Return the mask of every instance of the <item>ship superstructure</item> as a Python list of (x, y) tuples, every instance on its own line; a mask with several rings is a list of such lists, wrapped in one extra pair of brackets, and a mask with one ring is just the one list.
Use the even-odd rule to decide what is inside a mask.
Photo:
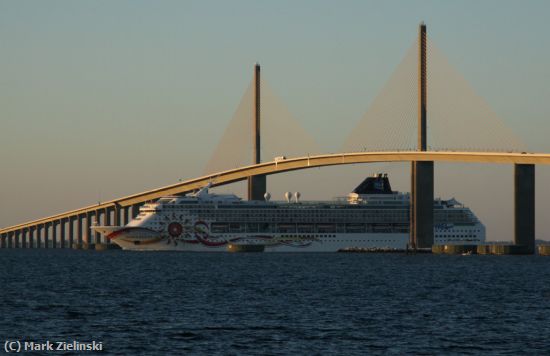
[[(345, 248), (388, 248), (405, 249), (409, 240), (409, 194), (392, 191), (387, 175), (378, 174), (366, 179), (346, 197), (328, 201), (301, 202), (298, 194), (285, 193), (286, 201), (270, 201), (267, 193), (265, 201), (245, 201), (232, 194), (211, 194), (208, 185), (196, 193), (184, 196), (165, 197), (141, 207), (138, 215), (127, 226), (94, 226), (95, 230), (102, 233), (124, 249), (141, 250), (226, 251), (229, 244), (262, 244), (267, 252), (288, 252), (297, 251), (330, 252)], [(444, 200), (437, 198), (434, 202), (434, 236), (436, 244), (481, 244), (485, 239), (485, 227), (470, 210), (454, 199)]]

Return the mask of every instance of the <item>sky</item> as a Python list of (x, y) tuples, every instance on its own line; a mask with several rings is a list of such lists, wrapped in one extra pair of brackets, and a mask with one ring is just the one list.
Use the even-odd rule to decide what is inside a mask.
[[(550, 86), (550, 25), (547, 19), (550, 3), (546, 1), (140, 1), (0, 1), (0, 162), (3, 183), (0, 187), (0, 227), (10, 225), (176, 182), (201, 175), (251, 80), (253, 64), (260, 61), (264, 78), (300, 124), (329, 152), (336, 152), (362, 117), (415, 40), (419, 21), (426, 21), (430, 38), (476, 91), (528, 146), (530, 151), (550, 152)], [(495, 226), (498, 219), (510, 222), (512, 207), (499, 208), (499, 195), (511, 195), (511, 167), (498, 167), (505, 176), (492, 197), (464, 202), (472, 207), (493, 204), (482, 213), (493, 223), (491, 240), (511, 237), (511, 225)], [(550, 195), (550, 170), (537, 166), (537, 236), (550, 240), (550, 225), (545, 229), (550, 207), (543, 204)], [(341, 186), (322, 171), (303, 174), (318, 177), (319, 188), (312, 198), (327, 199), (350, 190), (348, 186)], [(489, 188), (475, 185), (471, 199)], [(398, 189), (407, 190), (407, 178), (398, 178)], [(289, 183), (296, 173), (287, 177)]]

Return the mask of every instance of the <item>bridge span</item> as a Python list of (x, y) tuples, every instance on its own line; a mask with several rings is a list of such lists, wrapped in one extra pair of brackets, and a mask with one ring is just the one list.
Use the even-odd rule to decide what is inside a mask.
[[(0, 229), (1, 247), (69, 247), (74, 243), (87, 243), (100, 242), (100, 236), (96, 234), (95, 239), (91, 239), (90, 227), (93, 219), (106, 225), (116, 225), (125, 224), (129, 221), (129, 214), (136, 215), (141, 205), (167, 195), (179, 195), (191, 192), (210, 183), (215, 187), (244, 180), (254, 176), (263, 176), (310, 168), (339, 165), (384, 162), (450, 162), (514, 164), (516, 168), (516, 180), (518, 179), (517, 167), (533, 167), (537, 164), (550, 164), (550, 154), (542, 153), (463, 152), (447, 151), (389, 151), (385, 152), (362, 152), (327, 154), (297, 157), (245, 166), (179, 182), (175, 184), (139, 193), (97, 204)], [(534, 194), (534, 174), (531, 186)], [(519, 187), (516, 182), (516, 192)]]

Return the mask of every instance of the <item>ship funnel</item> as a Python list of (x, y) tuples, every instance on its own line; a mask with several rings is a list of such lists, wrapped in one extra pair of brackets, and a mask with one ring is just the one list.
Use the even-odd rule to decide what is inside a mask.
[(271, 197), (271, 194), (268, 192), (267, 191), (264, 195), (264, 198), (266, 202), (270, 202), (269, 201)]
[(301, 194), (300, 192), (295, 192), (294, 195), (295, 202), (298, 203), (300, 198)]
[(290, 203), (292, 195), (292, 193), (290, 192), (286, 192), (284, 195), (287, 202), (288, 203)]

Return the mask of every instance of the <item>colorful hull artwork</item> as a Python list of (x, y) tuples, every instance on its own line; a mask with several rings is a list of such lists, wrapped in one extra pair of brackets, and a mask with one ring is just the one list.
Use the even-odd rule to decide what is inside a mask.
[[(170, 222), (166, 232), (153, 230), (139, 227), (124, 227), (111, 233), (107, 236), (111, 241), (118, 244), (123, 248), (132, 246), (131, 249), (158, 250), (174, 249), (173, 247), (180, 247), (176, 249), (186, 250), (185, 245), (198, 245), (208, 249), (218, 249), (222, 246), (224, 251), (228, 244), (258, 244), (271, 247), (282, 246), (289, 246), (297, 248), (303, 248), (311, 245), (313, 239), (307, 238), (300, 239), (288, 238), (279, 238), (269, 235), (251, 235), (236, 237), (225, 237), (213, 235), (209, 233), (208, 224), (202, 221), (196, 221), (190, 229), (189, 225), (184, 226), (178, 222)], [(173, 248), (166, 248), (168, 246)]]

